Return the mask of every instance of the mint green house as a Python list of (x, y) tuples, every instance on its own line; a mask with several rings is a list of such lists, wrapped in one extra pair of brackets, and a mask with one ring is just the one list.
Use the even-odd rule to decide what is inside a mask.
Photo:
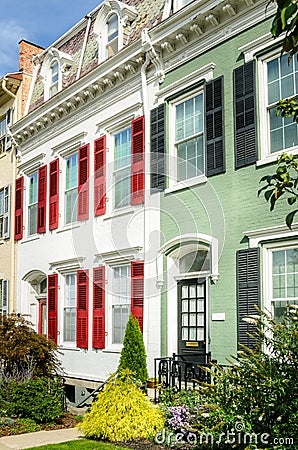
[[(182, 355), (186, 360), (204, 363), (211, 359), (223, 364), (226, 358), (237, 351), (239, 342), (249, 346), (253, 343), (247, 332), (253, 330), (252, 325), (241, 319), (250, 314), (257, 314), (254, 304), (272, 311), (278, 319), (288, 303), (298, 303), (298, 238), (296, 225), (291, 232), (284, 223), (287, 208), (280, 207), (271, 214), (264, 197), (257, 197), (261, 177), (274, 171), (277, 157), (282, 151), (297, 152), (298, 139), (296, 122), (276, 116), (275, 103), (281, 98), (296, 96), (298, 92), (298, 66), (295, 58), (289, 66), (286, 55), (280, 60), (280, 42), (273, 40), (269, 32), (275, 8), (266, 9), (266, 2), (248, 1), (234, 2), (194, 2), (186, 9), (179, 31), (169, 31), (166, 42), (160, 45), (167, 49), (175, 39), (165, 61), (166, 73), (157, 95), (157, 105), (151, 114), (151, 196), (160, 196), (160, 245), (159, 280), (161, 287), (161, 356)], [(196, 3), (196, 17), (191, 11)], [(195, 38), (188, 30), (195, 31)]]

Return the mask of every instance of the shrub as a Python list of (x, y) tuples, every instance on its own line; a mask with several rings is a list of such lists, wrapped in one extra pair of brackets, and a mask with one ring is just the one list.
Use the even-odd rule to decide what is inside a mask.
[(90, 411), (85, 414), (82, 424), (79, 427), (87, 437), (107, 440), (111, 442), (125, 442), (133, 439), (142, 438), (148, 438), (152, 437), (164, 427), (164, 418), (162, 413), (159, 408), (154, 406), (141, 390), (137, 386), (135, 382), (131, 377), (131, 371), (125, 370), (116, 375), (112, 375), (103, 392), (99, 393), (98, 397), (91, 407)]
[(53, 341), (48, 340), (43, 336), (36, 333), (32, 328), (32, 324), (19, 314), (11, 314), (7, 316), (0, 316), (0, 359), (1, 363), (0, 370), (0, 375), (7, 377), (7, 376), (20, 379), (30, 376), (51, 376), (55, 373), (58, 373), (60, 369), (60, 364), (55, 353), (56, 347)]
[(61, 416), (63, 412), (63, 388), (61, 379), (45, 378), (38, 378), (36, 379), (30, 379), (21, 382), (13, 380), (2, 379), (0, 383), (0, 394), (1, 410), (0, 414), (12, 417), (20, 417), (33, 420), (37, 423), (48, 423)]
[[(266, 433), (272, 438), (292, 438), (296, 443), (298, 439), (298, 387), (297, 382), (298, 360), (298, 306), (289, 308), (288, 313), (281, 323), (277, 323), (270, 314), (260, 311), (258, 317), (251, 318), (255, 323), (258, 336), (264, 347), (253, 351), (244, 347), (238, 356), (229, 361), (230, 365), (226, 367), (214, 366), (215, 374), (214, 384), (200, 387), (201, 408), (198, 412), (196, 429), (200, 433), (212, 433), (215, 441), (220, 434), (235, 429), (236, 422), (241, 422), (245, 428), (242, 432), (253, 433), (258, 436)], [(230, 444), (226, 446), (221, 441), (220, 448), (231, 448)], [(241, 444), (235, 444), (234, 447), (241, 448)]]
[(119, 374), (123, 369), (128, 369), (135, 373), (137, 379), (139, 379), (142, 383), (146, 383), (148, 376), (146, 360), (146, 356), (142, 333), (141, 332), (138, 321), (133, 315), (130, 315), (126, 328), (123, 342), (123, 346), (120, 357), (120, 361), (119, 366), (117, 370)]

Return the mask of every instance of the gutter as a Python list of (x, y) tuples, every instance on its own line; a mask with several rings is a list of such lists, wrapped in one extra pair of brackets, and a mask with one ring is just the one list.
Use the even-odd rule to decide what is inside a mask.
[(16, 98), (16, 95), (12, 93), (12, 92), (8, 90), (6, 86), (6, 81), (7, 83), (8, 79), (7, 77), (3, 77), (2, 82), (2, 87), (3, 91), (7, 93), (8, 95), (14, 99)]

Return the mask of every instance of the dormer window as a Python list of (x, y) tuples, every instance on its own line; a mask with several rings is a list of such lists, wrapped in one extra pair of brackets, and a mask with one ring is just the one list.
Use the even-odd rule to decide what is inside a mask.
[(59, 62), (56, 60), (54, 60), (51, 65), (50, 71), (51, 71), (50, 79), (49, 96), (51, 97), (57, 93), (59, 88)]
[(66, 74), (68, 75), (70, 68), (74, 67), (75, 65), (73, 58), (69, 55), (55, 48), (51, 48), (48, 52), (42, 64), (40, 75), (43, 80), (44, 86), (44, 100), (46, 101), (61, 91), (63, 87), (63, 78)]
[(118, 31), (119, 27), (118, 22), (118, 18), (117, 14), (112, 14), (114, 15), (111, 15), (107, 22), (107, 35), (106, 56), (110, 57), (117, 53), (118, 49)]
[(94, 24), (94, 34), (98, 43), (98, 59), (99, 63), (113, 56), (122, 49), (125, 44), (125, 37), (128, 33), (127, 27), (131, 26), (138, 16), (137, 10), (135, 6), (131, 6), (118, 0), (103, 0)]

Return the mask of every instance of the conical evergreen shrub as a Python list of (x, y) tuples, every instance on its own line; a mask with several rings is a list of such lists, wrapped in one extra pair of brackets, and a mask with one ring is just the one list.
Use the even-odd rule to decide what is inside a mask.
[(124, 369), (130, 369), (130, 371), (135, 373), (135, 377), (141, 381), (141, 382), (145, 384), (148, 377), (145, 348), (143, 340), (143, 336), (139, 326), (138, 320), (131, 314), (128, 321), (123, 342), (123, 347), (121, 353), (119, 366), (117, 372), (120, 373)]

